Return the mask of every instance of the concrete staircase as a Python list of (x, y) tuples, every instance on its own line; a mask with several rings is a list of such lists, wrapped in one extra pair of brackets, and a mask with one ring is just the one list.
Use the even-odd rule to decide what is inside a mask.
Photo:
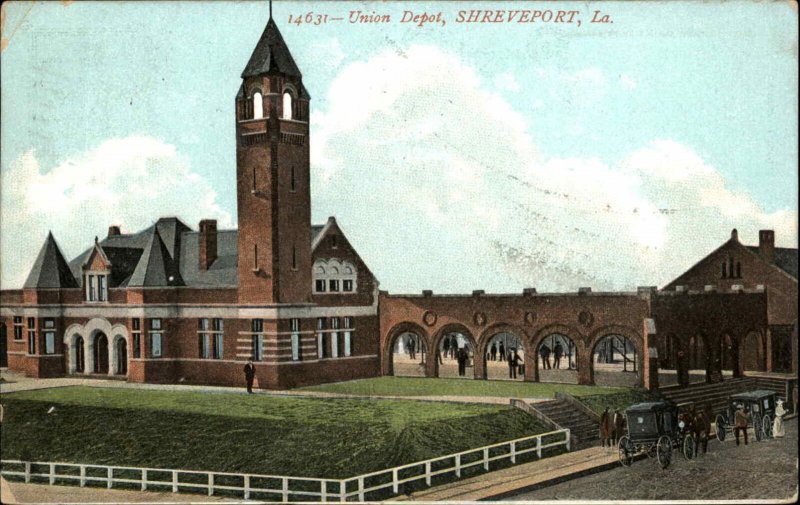
[(702, 409), (706, 403), (711, 403), (712, 408), (715, 413), (725, 409), (730, 395), (751, 390), (764, 389), (755, 379), (747, 377), (723, 380), (723, 382), (710, 384), (706, 383), (690, 385), (682, 388), (676, 387), (663, 388), (658, 391), (665, 398), (677, 404), (694, 403), (696, 408)]
[(595, 444), (599, 444), (599, 426), (596, 421), (570, 403), (562, 399), (557, 399), (533, 404), (533, 408), (543, 414), (561, 427), (570, 429), (570, 434), (577, 439), (577, 446), (572, 449), (573, 450)]

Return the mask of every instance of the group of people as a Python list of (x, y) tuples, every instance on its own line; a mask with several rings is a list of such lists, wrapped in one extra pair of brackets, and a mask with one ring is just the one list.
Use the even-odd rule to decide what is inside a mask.
[(556, 369), (560, 369), (561, 360), (564, 355), (564, 349), (560, 342), (557, 342), (552, 350), (545, 344), (542, 345), (539, 351), (542, 361), (542, 365), (543, 369), (551, 369), (550, 356), (552, 352), (554, 359), (552, 368)]
[[(496, 361), (507, 361), (507, 356), (506, 348), (503, 342), (499, 342), (499, 346), (497, 342), (493, 342), (490, 348), (489, 352), (487, 356), (487, 360)], [(514, 348), (508, 348), (508, 354), (510, 355)]]

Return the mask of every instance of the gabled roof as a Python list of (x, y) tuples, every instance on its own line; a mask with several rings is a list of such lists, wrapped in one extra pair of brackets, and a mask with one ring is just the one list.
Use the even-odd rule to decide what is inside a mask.
[(334, 217), (330, 216), (324, 225), (312, 225), (311, 231), (312, 237), (311, 250), (312, 248), (312, 256), (317, 248), (328, 234), (334, 231), (342, 238), (342, 246), (350, 249), (359, 263), (361, 264), (371, 278), (372, 277), (377, 283), (377, 279), (349, 241)]
[(152, 232), (148, 242), (143, 251), (137, 266), (127, 283), (127, 286), (143, 287), (154, 286), (162, 287), (184, 285), (176, 263), (171, 256), (156, 226)]
[[(798, 277), (798, 249), (786, 248), (774, 248), (774, 265), (797, 280)], [(754, 246), (746, 246), (747, 249), (755, 254), (759, 254), (759, 248)]]
[[(302, 74), (296, 64), (274, 20), (270, 17), (264, 30), (246, 66), (241, 75), (243, 79), (267, 74), (273, 70), (292, 77), (302, 78)], [(305, 88), (301, 86), (301, 98), (310, 99)]]
[(45, 241), (24, 284), (23, 288), (75, 288), (79, 287), (64, 257), (51, 232), (49, 232)]

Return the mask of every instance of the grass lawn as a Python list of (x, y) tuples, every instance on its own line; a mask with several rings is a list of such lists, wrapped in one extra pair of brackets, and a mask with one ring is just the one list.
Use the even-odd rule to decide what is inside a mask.
[(628, 392), (630, 388), (617, 388), (568, 384), (498, 381), (431, 378), (394, 377), (381, 377), (314, 386), (301, 389), (369, 396), (369, 395), (384, 396), (490, 396), (522, 398), (553, 398), (556, 391), (579, 396)]
[[(365, 399), (312, 399), (224, 393), (183, 392), (83, 387), (70, 387), (4, 394), (5, 417), (2, 427), (1, 458), (221, 471), (336, 478), (347, 477), (498, 442), (548, 431), (539, 423), (521, 411), (504, 406)], [(53, 414), (46, 414), (51, 405), (56, 407)]]

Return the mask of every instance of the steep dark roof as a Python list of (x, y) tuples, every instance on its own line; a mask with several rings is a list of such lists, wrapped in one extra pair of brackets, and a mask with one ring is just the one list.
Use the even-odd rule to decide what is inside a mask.
[(162, 239), (157, 225), (150, 236), (149, 240), (133, 273), (127, 282), (127, 286), (143, 287), (148, 286), (176, 286), (183, 285), (177, 263), (170, 254), (167, 246)]
[[(798, 277), (798, 249), (786, 248), (775, 248), (775, 266), (776, 266), (797, 280)], [(755, 246), (745, 246), (752, 252), (758, 254), (759, 248)]]
[(319, 235), (325, 227), (325, 225), (312, 225), (311, 228), (311, 243), (313, 244), (315, 240)]
[(191, 231), (183, 234), (181, 253), (179, 260), (180, 273), (187, 286), (210, 287), (238, 287), (238, 230), (217, 230), (217, 257), (207, 270), (200, 270), (199, 265), (199, 232)]
[[(270, 17), (264, 30), (241, 76), (243, 78), (258, 76), (274, 71), (293, 77), (302, 78), (302, 74), (296, 64), (274, 20)], [(301, 97), (305, 99), (310, 98), (305, 88), (301, 86)]]
[(49, 233), (24, 284), (24, 288), (76, 288), (78, 285), (65, 259), (52, 234), (53, 233)]

